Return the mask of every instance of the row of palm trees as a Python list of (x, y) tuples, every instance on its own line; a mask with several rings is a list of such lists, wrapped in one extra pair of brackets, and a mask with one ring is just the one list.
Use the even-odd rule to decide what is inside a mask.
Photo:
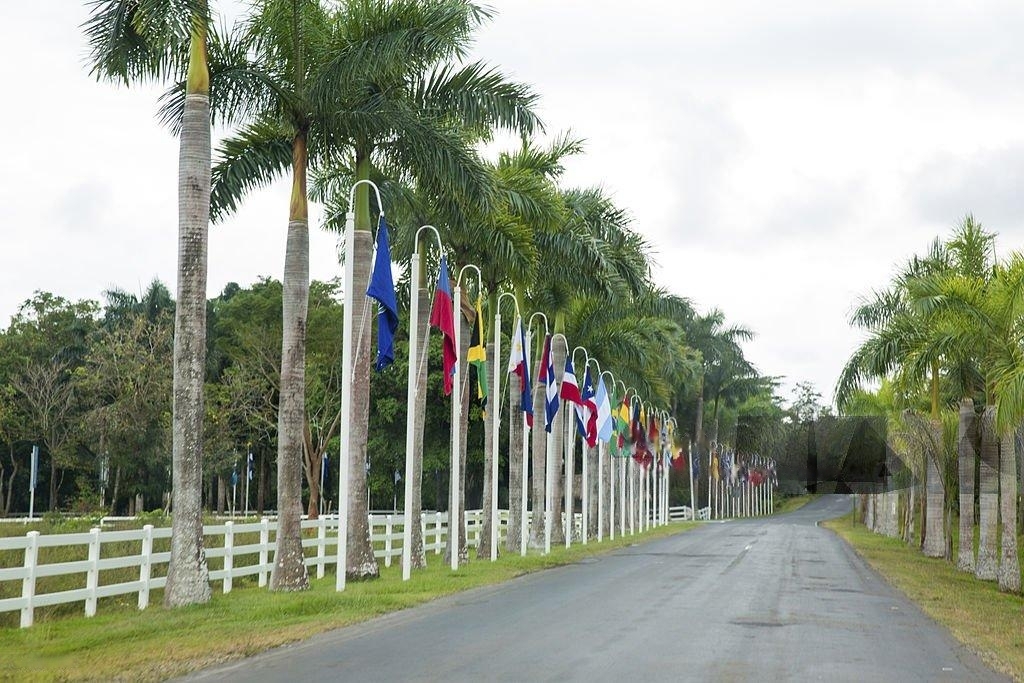
[[(1001, 590), (1020, 591), (1020, 570), (1017, 556), (1018, 496), (1016, 441), (1024, 419), (1024, 256), (1016, 252), (997, 258), (996, 237), (968, 214), (945, 241), (936, 239), (923, 255), (915, 256), (900, 268), (888, 287), (861, 301), (850, 321), (868, 334), (848, 362), (837, 385), (837, 404), (847, 412), (868, 411), (888, 413), (897, 451), (906, 457), (915, 481), (925, 481), (922, 551), (927, 555), (952, 560), (952, 519), (959, 512), (957, 567), (984, 580), (998, 580)], [(902, 505), (903, 533), (910, 538), (914, 519), (913, 488), (906, 488), (902, 495), (888, 491), (876, 499), (882, 503), (870, 509), (871, 524), (893, 535), (898, 532), (894, 517)], [(879, 391), (865, 392), (865, 383), (872, 380), (882, 380)], [(978, 519), (975, 525), (976, 474)], [(974, 548), (975, 528), (978, 534), (978, 548)]]
[[(150, 79), (171, 83), (162, 100), (161, 119), (180, 135), (178, 291), (174, 358), (173, 539), (165, 603), (174, 606), (206, 601), (210, 595), (201, 535), (201, 484), (207, 225), (236, 211), (247, 194), (290, 172), (292, 180), (283, 279), (283, 336), (277, 442), (279, 527), (272, 590), (301, 590), (308, 586), (300, 535), (305, 403), (305, 335), (309, 289), (309, 201), (319, 201), (326, 207), (326, 227), (337, 229), (349, 208), (355, 213), (355, 241), (350, 254), (357, 283), (368, 282), (372, 247), (372, 216), (382, 210), (366, 183), (358, 183), (351, 208), (347, 190), (360, 180), (373, 180), (387, 199), (388, 220), (396, 227), (393, 255), (401, 263), (420, 253), (420, 328), (426, 329), (429, 252), (414, 249), (414, 225), (437, 224), (452, 262), (479, 264), (489, 312), (495, 312), (500, 291), (513, 292), (522, 310), (544, 310), (552, 320), (553, 329), (615, 364), (616, 375), (656, 402), (675, 411), (677, 399), (712, 381), (716, 406), (733, 379), (756, 375), (737, 345), (751, 333), (726, 326), (719, 310), (698, 317), (688, 301), (651, 285), (649, 245), (629, 224), (628, 216), (598, 189), (564, 189), (558, 185), (566, 159), (582, 151), (582, 142), (565, 134), (541, 145), (531, 137), (543, 130), (531, 89), (481, 62), (463, 63), (474, 32), (491, 14), (468, 0), (352, 0), (330, 4), (312, 0), (261, 0), (230, 30), (218, 27), (208, 0), (96, 0), (85, 28), (95, 76), (128, 84)], [(366, 521), (364, 462), (368, 427), (371, 325), (361, 325), (352, 377), (349, 520)], [(349, 535), (348, 573), (359, 578), (377, 574), (367, 536), (356, 527)], [(475, 150), (501, 129), (520, 136), (522, 145), (487, 163)], [(352, 312), (355, 321), (370, 318), (369, 300), (357, 295)], [(211, 152), (211, 123), (234, 131)], [(474, 314), (467, 310), (459, 318), (466, 347)], [(498, 465), (488, 432), (485, 456), (487, 469)], [(703, 433), (703, 405), (697, 405), (697, 443)], [(425, 374), (426, 333), (416, 356)], [(414, 451), (422, 464), (422, 421)], [(425, 392), (419, 391), (418, 417), (424, 415)], [(554, 359), (560, 369), (567, 349)], [(519, 396), (509, 391), (513, 412)], [(408, 504), (420, 505), (418, 489)]]

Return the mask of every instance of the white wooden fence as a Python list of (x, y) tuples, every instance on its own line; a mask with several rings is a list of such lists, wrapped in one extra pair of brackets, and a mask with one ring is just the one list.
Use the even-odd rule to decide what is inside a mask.
[[(142, 529), (111, 531), (94, 528), (87, 532), (45, 535), (33, 530), (22, 537), (0, 538), (0, 551), (23, 552), (24, 560), (22, 567), (0, 568), (0, 582), (21, 582), (21, 597), (0, 599), (0, 613), (21, 610), (20, 623), (23, 628), (33, 625), (35, 607), (84, 602), (85, 616), (95, 616), (99, 598), (135, 594), (139, 610), (148, 607), (151, 591), (165, 586), (164, 569), (170, 558), (170, 551), (154, 552), (154, 541), (171, 538), (171, 528), (146, 525)], [(207, 559), (223, 558), (222, 568), (210, 571), (210, 582), (220, 582), (224, 593), (231, 592), (234, 579), (256, 575), (259, 586), (266, 586), (273, 563), (274, 543), (271, 534), (276, 532), (276, 521), (265, 518), (257, 522), (226, 522), (203, 526)], [(303, 548), (314, 550), (305, 557), (306, 567), (315, 568), (317, 578), (323, 578), (327, 567), (337, 563), (337, 517), (325, 515), (316, 520), (302, 520), (302, 530), (315, 530), (315, 536), (303, 537)], [(369, 515), (370, 531), (375, 556), (387, 566), (402, 555), (403, 515), (378, 513)], [(432, 512), (421, 515), (424, 552), (442, 553), (448, 540), (448, 513)], [(37, 578), (84, 574), (84, 586), (53, 592), (39, 593), (36, 589)], [(84, 547), (87, 559), (52, 563), (40, 563), (39, 551), (45, 547)], [(483, 523), (483, 511), (470, 509), (465, 515), (467, 546), (478, 547)], [(137, 570), (137, 579), (101, 585), (101, 572), (117, 569)], [(126, 542), (139, 550), (112, 557), (103, 557), (103, 545)], [(670, 508), (670, 520), (675, 521), (694, 518), (688, 506)], [(499, 512), (499, 543), (504, 541), (509, 512)], [(258, 535), (258, 541), (239, 543), (244, 535)], [(698, 509), (698, 519), (708, 519), (709, 509)], [(575, 521), (578, 532), (582, 519), (577, 512)]]
[[(98, 598), (136, 594), (139, 609), (147, 608), (151, 590), (165, 587), (165, 576), (153, 577), (155, 567), (169, 563), (170, 551), (153, 552), (154, 540), (170, 539), (171, 528), (145, 525), (141, 530), (109, 531), (94, 528), (88, 532), (44, 535), (32, 530), (23, 537), (0, 538), (0, 551), (24, 552), (23, 567), (0, 568), (0, 582), (21, 581), (21, 597), (0, 599), (0, 613), (21, 610), (21, 627), (33, 625), (35, 607), (84, 602), (85, 616), (95, 616)], [(234, 579), (256, 574), (259, 586), (265, 586), (273, 565), (274, 542), (270, 534), (276, 531), (276, 521), (264, 518), (258, 522), (238, 523), (232, 521), (203, 526), (208, 559), (223, 558), (223, 568), (210, 571), (210, 582), (221, 582), (223, 593), (231, 592)], [(323, 516), (316, 520), (302, 520), (301, 528), (315, 530), (315, 537), (303, 538), (302, 547), (315, 549), (305, 560), (306, 566), (316, 569), (316, 577), (323, 578), (327, 566), (337, 563), (337, 516)], [(371, 514), (369, 518), (374, 554), (388, 566), (402, 554), (403, 514)], [(448, 513), (423, 513), (421, 520), (425, 552), (442, 553), (448, 540)], [(87, 559), (52, 563), (39, 563), (39, 552), (43, 547), (86, 547)], [(37, 578), (84, 574), (84, 586), (55, 592), (37, 593)], [(479, 546), (483, 512), (470, 509), (465, 515), (467, 546)], [(101, 572), (115, 569), (138, 569), (138, 579), (101, 585)], [(125, 542), (135, 545), (139, 552), (113, 557), (102, 558), (102, 545)], [(235, 544), (242, 534), (258, 534), (258, 543)], [(499, 542), (503, 541), (508, 512), (500, 511)]]

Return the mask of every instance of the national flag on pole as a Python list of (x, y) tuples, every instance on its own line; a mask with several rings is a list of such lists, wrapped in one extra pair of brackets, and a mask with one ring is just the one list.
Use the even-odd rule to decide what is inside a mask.
[(647, 440), (650, 445), (656, 449), (659, 443), (659, 430), (657, 424), (658, 416), (651, 416)]
[(430, 325), (439, 329), (443, 336), (443, 357), (444, 391), (445, 395), (449, 395), (453, 387), (453, 374), (459, 357), (455, 343), (455, 323), (453, 309), (453, 303), (446, 257), (442, 256), (440, 265), (438, 282), (435, 291), (432, 310), (429, 321)]
[(551, 336), (546, 334), (541, 363), (539, 377), (545, 386), (545, 428), (547, 432), (551, 432), (553, 421), (558, 410), (560, 401), (554, 375), (554, 368), (551, 353)]
[(323, 491), (328, 487), (329, 463), (328, 453), (323, 454), (321, 466), (321, 496), (323, 495)]
[(233, 487), (237, 486), (239, 478), (238, 476), (237, 461), (233, 466), (231, 477), (231, 483)]
[(626, 391), (620, 404), (618, 404), (615, 413), (616, 425), (618, 433), (617, 438), (617, 445), (620, 451), (624, 450), (626, 442), (630, 435), (629, 427), (630, 421), (630, 397), (628, 391)]
[(488, 395), (488, 388), (486, 366), (486, 350), (484, 344), (484, 318), (482, 312), (482, 298), (479, 294), (476, 301), (476, 319), (467, 356), (468, 363), (474, 367), (475, 371), (478, 397), (481, 402), (482, 416), (486, 418), (486, 411)]
[(529, 350), (524, 331), (521, 318), (517, 317), (512, 339), (512, 346), (508, 368), (508, 372), (516, 374), (520, 379), (521, 407), (526, 416), (528, 426), (532, 428), (533, 424), (533, 415), (532, 396), (529, 369)]
[[(254, 478), (255, 465), (254, 460), (254, 456), (252, 452), (249, 452), (247, 458), (247, 480), (250, 481)], [(324, 459), (326, 460), (326, 454)]]
[(597, 437), (597, 406), (595, 400), (595, 391), (588, 365), (585, 371), (583, 388), (581, 394), (581, 401), (576, 407), (577, 430), (581, 437), (585, 438), (588, 446), (592, 447), (596, 445)]
[(582, 399), (577, 380), (575, 375), (571, 357), (567, 356), (561, 386), (560, 397), (565, 400), (575, 404), (578, 406), (582, 404)]
[(607, 442), (611, 441), (614, 431), (610, 397), (602, 377), (599, 377), (596, 393), (597, 413), (597, 429), (598, 437), (602, 442)]
[(383, 215), (381, 214), (377, 234), (377, 244), (373, 270), (366, 295), (374, 299), (379, 303), (378, 318), (378, 334), (377, 343), (378, 349), (375, 367), (378, 372), (394, 362), (394, 337), (399, 324), (398, 312), (395, 291), (391, 269), (391, 258), (387, 226)]

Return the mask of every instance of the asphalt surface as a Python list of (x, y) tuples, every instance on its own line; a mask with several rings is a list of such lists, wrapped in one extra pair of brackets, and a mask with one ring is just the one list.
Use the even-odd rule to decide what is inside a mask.
[(834, 534), (815, 523), (847, 512), (853, 503), (846, 497), (829, 495), (788, 516), (714, 524), (667, 538), (643, 543), (574, 565), (530, 575), (498, 586), (470, 591), (191, 676), (188, 680), (291, 681), (566, 681), (754, 681), (787, 680), (869, 681), (1005, 681), (879, 577)]

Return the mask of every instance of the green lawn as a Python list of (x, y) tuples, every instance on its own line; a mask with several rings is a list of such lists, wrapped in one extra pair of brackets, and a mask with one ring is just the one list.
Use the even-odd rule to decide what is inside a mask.
[[(381, 567), (381, 579), (364, 582), (349, 582), (345, 593), (335, 593), (333, 574), (312, 582), (312, 589), (303, 593), (272, 594), (251, 584), (237, 584), (230, 595), (216, 594), (210, 604), (171, 611), (156, 607), (140, 612), (127, 605), (101, 606), (97, 616), (90, 619), (80, 616), (44, 616), (30, 629), (0, 628), (0, 679), (65, 680), (159, 680), (251, 654), (463, 590), (498, 583), (531, 572), (572, 563), (586, 557), (691, 528), (695, 523), (685, 522), (657, 528), (639, 536), (618, 537), (615, 541), (553, 549), (551, 555), (503, 556), (495, 563), (476, 559), (454, 574), (437, 555), (428, 554), (429, 568), (414, 573), (411, 581), (402, 583), (400, 566)], [(153, 591), (151, 603), (159, 606), (163, 591)]]
[(909, 545), (898, 539), (892, 539), (870, 532), (862, 525), (852, 525), (851, 514), (822, 524), (836, 532), (854, 547), (857, 552), (890, 583), (919, 605), (929, 616), (950, 629), (955, 637), (977, 653), (993, 667), (1020, 680), (1024, 678), (1024, 601), (1020, 596), (1000, 593), (995, 583), (979, 581), (973, 575), (957, 571), (954, 564), (941, 559), (926, 558), (915, 544)]

